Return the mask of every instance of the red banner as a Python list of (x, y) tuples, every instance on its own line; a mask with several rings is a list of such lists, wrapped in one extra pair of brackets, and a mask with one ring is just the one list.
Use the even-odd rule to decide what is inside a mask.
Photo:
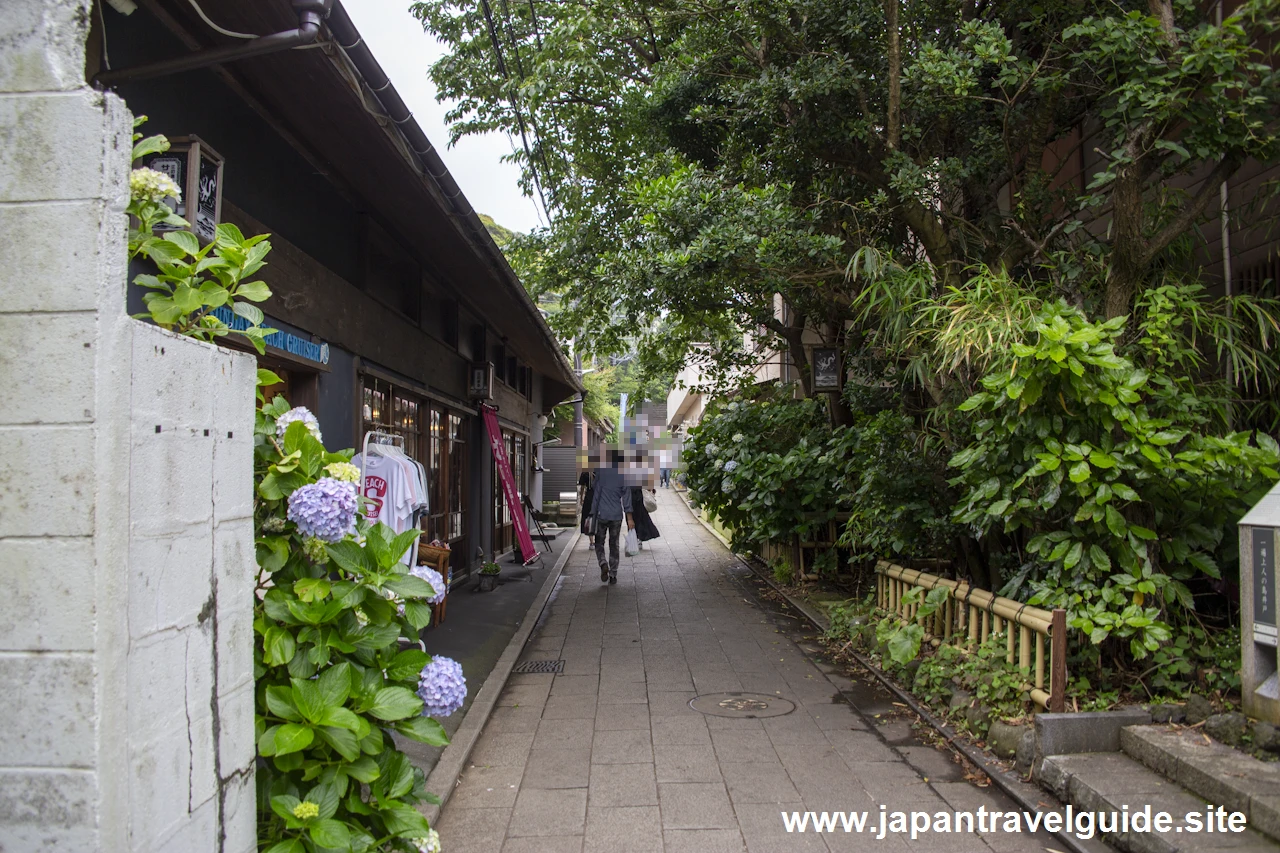
[(525, 517), (524, 507), (517, 490), (505, 445), (497, 418), (496, 409), (482, 405), (486, 427), (492, 452), (502, 484), (506, 502), (511, 514), (523, 560), (526, 565), (536, 559), (538, 555), (532, 541)]

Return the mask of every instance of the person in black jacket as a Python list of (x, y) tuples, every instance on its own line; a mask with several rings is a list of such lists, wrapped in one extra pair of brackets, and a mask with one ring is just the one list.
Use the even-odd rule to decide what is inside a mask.
[(661, 535), (644, 505), (644, 489), (640, 486), (633, 486), (631, 497), (632, 510), (627, 517), (628, 529), (635, 529), (638, 539), (641, 543), (657, 538)]

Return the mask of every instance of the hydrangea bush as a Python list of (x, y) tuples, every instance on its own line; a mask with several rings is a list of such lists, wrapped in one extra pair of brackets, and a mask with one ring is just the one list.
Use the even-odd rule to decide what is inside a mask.
[[(359, 514), (352, 451), (328, 452), (320, 441), (314, 417), (277, 398), (260, 406), (255, 433), (255, 512), (258, 579), (254, 618), (259, 849), (271, 853), (319, 853), (323, 851), (440, 851), (439, 838), (416, 807), (424, 801), (439, 802), (425, 790), (425, 777), (396, 746), (393, 735), (441, 747), (449, 741), (443, 727), (428, 714), (446, 715), (460, 708), (467, 691), (458, 663), (421, 651), (417, 635), (430, 621), (430, 602), (437, 599), (444, 584), (438, 573), (405, 567), (397, 560), (413, 542), (413, 530), (396, 537), (385, 524), (371, 525)], [(270, 371), (259, 371), (260, 386), (279, 381)]]
[[(137, 316), (173, 332), (210, 343), (233, 333), (247, 339), (261, 355), (265, 350), (265, 338), (277, 330), (262, 326), (265, 316), (257, 305), (272, 295), (265, 282), (252, 277), (265, 266), (271, 247), (266, 234), (247, 238), (230, 222), (217, 225), (212, 240), (204, 243), (189, 229), (190, 223), (178, 216), (167, 201), (180, 199), (181, 189), (165, 174), (143, 166), (130, 172), (130, 199), (125, 211), (131, 218), (128, 245), (130, 259), (146, 259), (154, 269), (135, 277), (134, 284), (149, 291), (142, 297), (148, 311)], [(135, 162), (148, 155), (167, 151), (171, 145), (163, 134), (144, 138), (135, 132), (132, 158)], [(232, 328), (218, 312), (224, 308), (245, 322), (245, 328)], [(142, 115), (134, 122), (135, 129), (148, 119)]]

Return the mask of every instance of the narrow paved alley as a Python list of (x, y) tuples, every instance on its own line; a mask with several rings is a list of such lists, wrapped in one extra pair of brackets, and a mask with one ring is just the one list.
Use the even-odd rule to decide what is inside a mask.
[[(919, 838), (875, 837), (881, 804), (891, 810), (1014, 810), (1014, 805), (996, 790), (971, 786), (948, 754), (921, 743), (873, 686), (824, 673), (795, 641), (797, 626), (757, 599), (741, 565), (697, 521), (674, 493), (660, 489), (655, 521), (663, 535), (636, 558), (623, 557), (617, 586), (602, 585), (586, 539), (579, 542), (521, 660), (564, 660), (562, 674), (513, 674), (437, 824), (446, 853), (626, 851), (870, 851), (900, 853), (911, 850), (969, 853), (1039, 851), (1054, 843), (1045, 835), (922, 834)], [(865, 832), (787, 833), (782, 811), (868, 811), (870, 815)], [(733, 696), (700, 700), (715, 713), (705, 714), (689, 706), (696, 696), (736, 692), (773, 697), (735, 713)]]

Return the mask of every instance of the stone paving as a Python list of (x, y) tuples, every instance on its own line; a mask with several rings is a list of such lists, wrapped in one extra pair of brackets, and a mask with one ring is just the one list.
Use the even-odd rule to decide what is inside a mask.
[[(1000, 792), (970, 785), (948, 754), (920, 743), (871, 686), (819, 669), (745, 584), (734, 559), (692, 516), (675, 494), (659, 489), (659, 509), (653, 517), (663, 536), (634, 558), (623, 557), (617, 586), (604, 586), (585, 538), (570, 557), (558, 588), (522, 655), (522, 660), (564, 660), (564, 673), (512, 676), (437, 824), (446, 853), (689, 851), (835, 851), (1001, 853), (1061, 849), (1061, 843), (1044, 834), (936, 835), (874, 839), (880, 808), (933, 811), (1016, 809)], [(688, 706), (695, 695), (735, 690), (786, 698), (797, 706), (787, 715), (758, 719), (706, 716)], [(787, 833), (781, 811), (870, 811), (868, 832)], [(863, 697), (857, 709), (843, 697)]]

